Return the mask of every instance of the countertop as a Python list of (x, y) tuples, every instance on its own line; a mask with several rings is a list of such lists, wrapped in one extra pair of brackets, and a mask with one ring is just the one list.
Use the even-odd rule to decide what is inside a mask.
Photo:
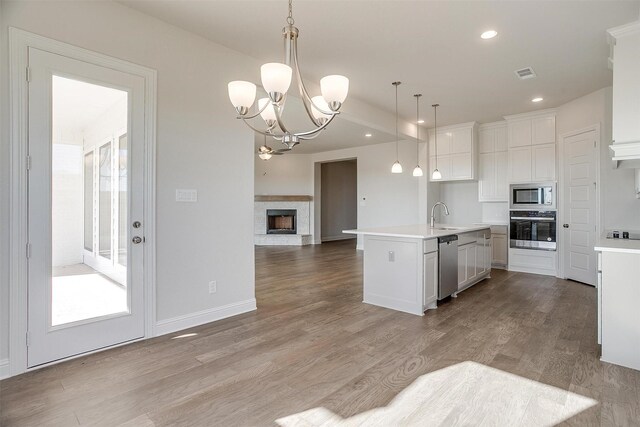
[(496, 220), (494, 221), (486, 221), (475, 223), (473, 224), (476, 225), (480, 225), (499, 226), (509, 226), (509, 222), (507, 221), (500, 221)]
[(633, 240), (618, 238), (620, 239), (606, 239), (606, 233), (596, 240), (595, 251), (619, 252), (626, 253), (636, 253), (640, 254), (640, 240)]
[[(367, 235), (424, 239), (429, 239), (456, 234), (481, 230), (489, 228), (489, 224), (479, 225), (479, 224), (459, 226), (446, 224), (437, 224), (432, 228), (425, 224), (419, 224), (415, 225), (396, 226), (346, 230), (342, 231), (346, 234)], [(437, 229), (440, 227), (445, 227), (449, 229)]]

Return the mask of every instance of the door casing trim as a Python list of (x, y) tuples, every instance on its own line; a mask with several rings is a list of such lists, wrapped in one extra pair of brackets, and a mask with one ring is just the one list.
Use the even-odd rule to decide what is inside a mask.
[(28, 151), (28, 86), (26, 77), (28, 64), (28, 48), (32, 47), (74, 59), (113, 69), (142, 77), (145, 81), (144, 124), (145, 131), (144, 152), (144, 213), (145, 235), (144, 258), (144, 300), (145, 338), (155, 337), (156, 305), (155, 285), (156, 279), (156, 120), (157, 71), (152, 69), (28, 32), (14, 27), (9, 27), (9, 130), (10, 136), (9, 157), (10, 165), (9, 200), (10, 204), (9, 223), (9, 375), (13, 376), (27, 371), (27, 354), (28, 282), (26, 250), (27, 240), (27, 181), (26, 158)]

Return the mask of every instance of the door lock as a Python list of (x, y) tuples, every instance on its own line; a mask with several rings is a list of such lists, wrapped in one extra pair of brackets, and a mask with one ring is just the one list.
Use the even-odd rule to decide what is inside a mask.
[(563, 224), (563, 228), (569, 228), (569, 224)]
[(136, 229), (141, 227), (141, 222), (139, 221), (134, 221), (132, 225), (134, 229), (135, 227)]
[(132, 242), (135, 244), (139, 244), (143, 242), (143, 238), (142, 238), (138, 236), (134, 236), (132, 239)]

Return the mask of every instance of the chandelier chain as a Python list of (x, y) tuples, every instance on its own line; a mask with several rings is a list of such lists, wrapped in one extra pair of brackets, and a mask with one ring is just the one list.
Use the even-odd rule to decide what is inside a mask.
[(295, 23), (295, 21), (292, 16), (292, 0), (289, 0), (289, 11), (288, 16), (286, 20), (289, 25), (294, 25)]

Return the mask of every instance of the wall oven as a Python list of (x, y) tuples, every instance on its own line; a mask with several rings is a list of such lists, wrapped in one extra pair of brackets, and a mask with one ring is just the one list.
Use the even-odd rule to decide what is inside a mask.
[(512, 210), (510, 213), (510, 247), (513, 248), (555, 251), (557, 247), (556, 236), (556, 211), (522, 211)]
[(512, 184), (510, 187), (510, 209), (529, 210), (556, 209), (556, 185), (552, 182), (546, 183), (520, 184)]

